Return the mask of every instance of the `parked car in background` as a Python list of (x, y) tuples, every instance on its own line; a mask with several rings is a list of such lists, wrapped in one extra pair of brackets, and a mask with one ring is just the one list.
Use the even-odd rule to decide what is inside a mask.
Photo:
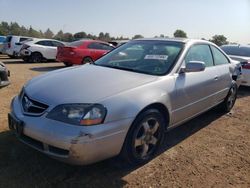
[(91, 63), (95, 61), (102, 56), (111, 50), (115, 49), (114, 48), (111, 44), (105, 42), (94, 40), (80, 40), (68, 44), (67, 46), (62, 47), (58, 47), (57, 60), (63, 62), (66, 66), (77, 65), (88, 63)]
[(231, 58), (240, 62), (241, 62), (242, 68), (243, 79), (241, 85), (250, 86), (250, 45), (223, 45), (222, 47), (221, 45), (221, 49), (231, 57), (229, 58)]
[(4, 41), (5, 43), (6, 37), (4, 36), (0, 36), (0, 54), (2, 54), (3, 47)]
[(1, 62), (0, 63), (0, 87), (6, 86), (10, 84), (8, 77), (10, 76), (10, 72), (5, 65)]
[[(25, 85), (19, 95), (15, 97), (11, 103), (11, 111), (9, 115), (9, 126), (16, 134), (21, 141), (34, 148), (54, 158), (67, 162), (77, 164), (90, 164), (119, 154), (131, 164), (145, 163), (154, 157), (161, 148), (164, 138), (165, 132), (218, 105), (225, 112), (229, 112), (234, 105), (237, 95), (237, 89), (238, 75), (235, 75), (237, 67), (227, 55), (213, 43), (201, 40), (181, 39), (142, 39), (129, 42), (113, 50), (93, 63), (77, 67), (54, 71), (34, 78)], [(84, 41), (82, 45), (88, 47), (92, 44), (99, 44), (94, 41)]]
[(115, 40), (108, 42), (109, 43), (116, 47), (117, 47), (124, 44), (128, 42), (130, 40)]
[(57, 40), (49, 39), (36, 39), (32, 41), (30, 41), (25, 43), (20, 50), (20, 55), (24, 61), (30, 62), (34, 62), (36, 63), (41, 62), (45, 60), (54, 60), (56, 59), (57, 49), (59, 47), (63, 47), (65, 44), (62, 42)]
[(34, 39), (30, 37), (20, 36), (8, 35), (10, 36), (7, 36), (5, 41), (3, 47), (2, 53), (7, 55), (12, 58), (18, 57), (19, 53), (20, 50), (23, 43), (24, 42), (29, 40), (33, 40)]

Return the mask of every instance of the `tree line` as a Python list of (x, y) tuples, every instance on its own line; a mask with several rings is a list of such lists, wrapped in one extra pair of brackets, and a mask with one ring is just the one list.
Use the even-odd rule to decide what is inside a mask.
[[(95, 35), (87, 33), (83, 31), (79, 32), (73, 34), (68, 32), (65, 33), (61, 30), (55, 34), (49, 28), (44, 32), (41, 30), (37, 30), (35, 29), (31, 26), (27, 28), (28, 27), (20, 26), (18, 23), (14, 22), (10, 22), (10, 23), (2, 21), (0, 24), (0, 35), (16, 35), (33, 37), (38, 38), (42, 38), (55, 39), (67, 42), (70, 42), (85, 38), (92, 39), (96, 39), (104, 41), (119, 40), (128, 40), (129, 38), (121, 36), (120, 37), (116, 37), (110, 36), (110, 34), (106, 32), (100, 32), (99, 35)], [(220, 46), (229, 43), (224, 35), (214, 35), (209, 41), (213, 42), (218, 45)], [(188, 37), (186, 33), (183, 30), (177, 29), (173, 34), (174, 38), (175, 37), (187, 38)], [(132, 37), (132, 39), (143, 38), (144, 38), (142, 34), (137, 34)], [(164, 36), (166, 35), (162, 34), (158, 36), (155, 36), (155, 38), (161, 37), (162, 38), (169, 38), (169, 36)], [(207, 39), (202, 38), (205, 40)]]

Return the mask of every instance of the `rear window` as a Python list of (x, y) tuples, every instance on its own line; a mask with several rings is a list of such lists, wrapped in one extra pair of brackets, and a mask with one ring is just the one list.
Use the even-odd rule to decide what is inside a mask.
[(74, 42), (68, 43), (67, 47), (68, 46), (73, 47), (78, 47), (82, 45), (83, 43), (83, 41), (76, 41)]
[(21, 37), (19, 42), (22, 42), (28, 40), (30, 38), (27, 38)]
[(240, 48), (240, 52), (241, 56), (245, 56), (250, 57), (250, 47), (240, 47), (239, 50)]

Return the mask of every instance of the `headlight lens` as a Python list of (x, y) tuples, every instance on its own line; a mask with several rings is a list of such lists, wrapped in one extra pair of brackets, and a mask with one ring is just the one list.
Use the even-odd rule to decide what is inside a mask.
[(50, 119), (51, 119), (71, 124), (77, 125), (81, 125), (86, 126), (95, 125), (103, 123), (104, 119), (106, 115), (106, 109), (103, 105), (99, 104), (64, 104), (56, 107), (51, 111), (49, 113), (46, 117)]

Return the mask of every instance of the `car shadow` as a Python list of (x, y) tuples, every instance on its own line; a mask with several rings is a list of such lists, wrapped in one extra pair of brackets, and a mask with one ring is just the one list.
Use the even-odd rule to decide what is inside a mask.
[(27, 62), (22, 61), (24, 60), (18, 59), (1, 59), (0, 61), (5, 64), (7, 65), (10, 64), (30, 64)]
[(238, 98), (242, 98), (250, 96), (250, 86), (240, 86), (238, 90)]
[(55, 70), (63, 68), (65, 68), (65, 66), (63, 65), (59, 65), (61, 66), (57, 66), (49, 67), (50, 66), (46, 67), (35, 67), (29, 69), (31, 70), (41, 72), (46, 72)]
[[(52, 159), (41, 153), (34, 150), (19, 142), (11, 131), (0, 132), (0, 172), (3, 172), (0, 177), (1, 187), (18, 187), (21, 185), (24, 187), (96, 187), (122, 187), (128, 183), (122, 178), (140, 167), (130, 167), (126, 165), (117, 157), (100, 162), (92, 165), (84, 166), (74, 166), (62, 163)], [(166, 133), (166, 139), (159, 155), (183, 141), (198, 131), (204, 128), (224, 114), (215, 109), (214, 109)]]

